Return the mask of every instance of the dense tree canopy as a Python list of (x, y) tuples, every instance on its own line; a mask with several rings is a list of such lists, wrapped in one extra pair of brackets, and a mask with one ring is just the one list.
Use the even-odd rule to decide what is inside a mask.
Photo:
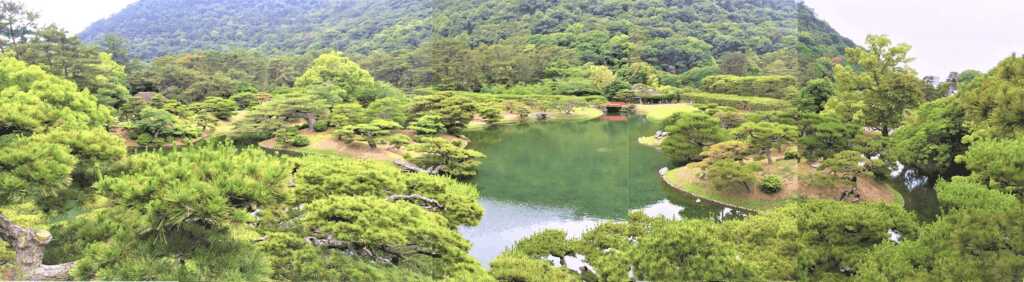
[(867, 45), (866, 49), (856, 48), (847, 49), (847, 57), (854, 66), (850, 67), (837, 65), (835, 72), (836, 85), (838, 93), (829, 100), (826, 109), (836, 113), (850, 121), (855, 121), (876, 129), (886, 136), (900, 125), (905, 111), (914, 108), (924, 100), (923, 90), (915, 71), (907, 65), (912, 59), (907, 55), (911, 48), (907, 43), (894, 45), (888, 37), (871, 35), (866, 40)]
[(699, 160), (700, 153), (704, 150), (704, 147), (726, 140), (726, 133), (720, 126), (718, 120), (702, 112), (685, 112), (674, 115), (665, 121), (665, 130), (669, 133), (669, 137), (662, 143), (661, 148), (672, 162), (681, 163)]
[[(0, 168), (0, 186), (3, 196), (2, 205), (29, 204), (45, 211), (59, 213), (74, 207), (74, 203), (86, 200), (93, 177), (81, 177), (85, 172), (123, 157), (126, 152), (123, 141), (106, 132), (106, 126), (114, 120), (109, 107), (99, 104), (96, 98), (86, 91), (82, 91), (72, 82), (45, 72), (39, 66), (30, 66), (9, 56), (1, 56), (0, 61), (0, 113)], [(19, 226), (20, 222), (13, 222), (6, 215), (0, 214), (0, 237), (9, 244), (15, 254), (11, 267), (15, 277), (23, 279), (67, 279), (69, 269), (75, 265), (66, 260), (58, 261), (59, 265), (45, 265), (42, 260), (45, 247), (53, 237), (41, 226)]]
[[(38, 25), (38, 15), (14, 0), (0, 0), (0, 240), (0, 272), (9, 280), (366, 281), (676, 281), (702, 280), (1017, 281), (1024, 277), (1024, 59), (1014, 55), (987, 73), (969, 70), (940, 77), (919, 78), (910, 65), (909, 46), (872, 34), (860, 48), (834, 31), (803, 4), (788, 0), (515, 0), (196, 1), (144, 0), (74, 36), (55, 26)], [(787, 201), (776, 208), (751, 211), (736, 219), (665, 218), (633, 213), (627, 219), (602, 222), (574, 237), (563, 230), (545, 230), (519, 240), (492, 261), (488, 272), (474, 258), (460, 228), (480, 224), (484, 212), (476, 186), (468, 183), (486, 157), (459, 134), (512, 119), (524, 123), (574, 116), (583, 108), (601, 108), (610, 100), (631, 103), (701, 103), (667, 117), (657, 135), (660, 150), (676, 165), (699, 161), (694, 177), (719, 193)], [(811, 200), (786, 193), (827, 173), (851, 185), (872, 175), (883, 179), (901, 165), (934, 181), (938, 207), (934, 218), (919, 218), (898, 204)], [(284, 150), (288, 155), (222, 141), (231, 140)], [(358, 160), (329, 153), (379, 157), (388, 161)]]

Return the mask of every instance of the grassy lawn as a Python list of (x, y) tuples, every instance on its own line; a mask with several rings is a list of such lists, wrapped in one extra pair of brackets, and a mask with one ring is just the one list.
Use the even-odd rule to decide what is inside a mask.
[(641, 105), (637, 105), (636, 109), (638, 113), (646, 115), (647, 119), (653, 121), (661, 121), (666, 119), (675, 113), (696, 111), (696, 108), (688, 104), (678, 103), (680, 104), (663, 104)]

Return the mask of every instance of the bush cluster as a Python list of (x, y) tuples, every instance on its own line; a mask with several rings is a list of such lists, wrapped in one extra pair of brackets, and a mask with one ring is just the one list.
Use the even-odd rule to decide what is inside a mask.
[(774, 194), (782, 190), (782, 181), (780, 177), (772, 175), (773, 176), (768, 176), (764, 178), (760, 187), (761, 191), (770, 194)]
[(715, 104), (722, 106), (732, 107), (740, 110), (749, 111), (765, 111), (782, 110), (792, 106), (786, 101), (772, 98), (741, 96), (736, 95), (698, 92), (687, 92), (681, 94), (683, 100), (694, 103)]
[(796, 92), (796, 79), (791, 76), (749, 76), (743, 77), (731, 75), (715, 75), (704, 78), (702, 82), (702, 88), (706, 91), (714, 93), (720, 93), (744, 96), (763, 97), (780, 99), (785, 98), (789, 95)]

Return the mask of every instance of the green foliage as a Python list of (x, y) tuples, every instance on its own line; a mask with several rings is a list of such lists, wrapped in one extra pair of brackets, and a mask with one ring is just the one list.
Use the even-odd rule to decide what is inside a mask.
[(835, 67), (836, 86), (838, 94), (832, 97), (826, 105), (826, 110), (838, 113), (848, 121), (856, 121), (879, 130), (885, 136), (898, 127), (901, 123), (905, 110), (912, 109), (924, 101), (922, 85), (913, 69), (908, 66), (911, 60), (908, 55), (911, 48), (908, 44), (893, 45), (887, 36), (868, 35), (866, 42), (867, 48), (848, 48), (846, 54), (853, 66), (849, 67), (839, 65)]
[[(673, 2), (586, 1), (538, 2), (487, 1), (468, 3), (457, 1), (413, 1), (398, 5), (376, 1), (359, 1), (342, 5), (320, 0), (296, 5), (231, 0), (214, 3), (159, 1), (132, 6), (109, 18), (98, 22), (81, 34), (88, 41), (97, 41), (106, 34), (119, 34), (128, 41), (133, 55), (145, 58), (194, 50), (208, 50), (231, 46), (254, 48), (267, 52), (318, 53), (325, 48), (338, 48), (369, 68), (376, 78), (404, 88), (429, 85), (447, 89), (476, 91), (487, 85), (510, 85), (535, 83), (546, 78), (545, 69), (583, 63), (616, 67), (643, 60), (668, 73), (694, 72), (690, 76), (719, 68), (711, 57), (729, 52), (749, 52), (762, 57), (752, 62), (769, 74), (801, 75), (801, 81), (824, 76), (814, 63), (821, 57), (832, 58), (854, 44), (820, 20), (805, 5), (785, 1), (721, 3), (717, 1), (701, 1), (679, 5)], [(178, 27), (174, 31), (159, 29), (164, 26)]]
[(1014, 194), (1024, 199), (1024, 136), (1009, 140), (989, 140), (977, 142), (971, 145), (965, 154), (956, 159), (964, 163), (973, 176), (993, 187), (1000, 187), (1003, 191)]
[(5, 56), (0, 58), (0, 85), (3, 89), (0, 95), (0, 134), (41, 132), (45, 128), (57, 124), (69, 128), (99, 126), (109, 124), (114, 120), (109, 107), (99, 105), (96, 98), (82, 91), (72, 82), (47, 73), (37, 66), (30, 66), (20, 61)]
[(259, 104), (259, 99), (257, 94), (252, 92), (242, 92), (230, 96), (229, 99), (235, 103), (239, 109), (244, 110)]
[(113, 119), (110, 108), (98, 103), (96, 98), (83, 91), (79, 91), (75, 84), (45, 72), (37, 66), (30, 66), (7, 56), (0, 58), (0, 106), (0, 169), (0, 185), (5, 205), (31, 201), (44, 210), (59, 208), (64, 202), (73, 202), (77, 196), (68, 195), (82, 192), (72, 188), (92, 184), (87, 178), (72, 179), (73, 173), (78, 176), (86, 174), (107, 161), (114, 161), (124, 156), (125, 151), (121, 140), (107, 132), (105, 128)]
[(704, 64), (712, 60), (712, 52), (713, 46), (698, 38), (694, 37), (686, 37), (678, 35), (674, 35), (666, 38), (656, 38), (649, 41), (640, 52), (643, 59), (652, 62), (659, 62), (663, 70), (673, 73), (677, 73), (685, 71)]
[(386, 138), (392, 134), (396, 134), (393, 131), (402, 128), (398, 123), (387, 120), (380, 120), (378, 119), (366, 124), (348, 125), (336, 130), (335, 135), (341, 140), (349, 142), (358, 141), (366, 142), (371, 148), (376, 148), (381, 141), (386, 141)]
[(959, 104), (954, 97), (947, 97), (926, 103), (915, 110), (904, 120), (903, 125), (893, 134), (886, 152), (888, 157), (898, 161), (903, 164), (917, 169), (921, 172), (930, 175), (946, 175), (958, 168), (954, 158), (967, 150), (967, 146), (962, 141), (963, 137), (968, 134), (968, 130), (964, 126), (964, 113)]
[(972, 136), (976, 139), (991, 137), (1002, 138), (1017, 136), (1024, 132), (1024, 90), (1024, 58), (1013, 56), (1002, 61), (992, 71), (973, 82), (958, 96), (963, 106), (967, 127), (971, 129)]
[(422, 167), (435, 168), (442, 174), (459, 178), (470, 177), (476, 175), (476, 169), (480, 164), (480, 160), (487, 156), (477, 151), (464, 148), (465, 144), (461, 141), (450, 141), (446, 139), (438, 137), (425, 137), (417, 141), (419, 142), (408, 147), (408, 151), (415, 153), (411, 161)]
[(789, 148), (791, 149), (787, 149), (784, 153), (784, 159), (789, 160), (799, 160), (801, 155), (800, 154), (798, 149), (796, 148)]
[(841, 151), (854, 149), (857, 139), (860, 135), (861, 130), (855, 125), (843, 122), (833, 115), (827, 114), (805, 114), (801, 120), (801, 135), (798, 141), (799, 154), (808, 160), (815, 161), (829, 157)]
[(276, 232), (268, 234), (266, 240), (256, 243), (260, 250), (269, 254), (274, 270), (273, 280), (286, 281), (434, 281), (429, 277), (407, 269), (388, 267), (368, 260), (346, 255), (340, 252), (315, 246), (293, 233)]
[(475, 260), (468, 255), (469, 244), (454, 230), (450, 229), (447, 220), (439, 214), (429, 212), (414, 204), (403, 202), (394, 202), (379, 198), (360, 196), (353, 197), (341, 196), (333, 196), (311, 201), (305, 207), (306, 211), (301, 220), (303, 227), (309, 230), (332, 236), (334, 239), (381, 252), (397, 254), (395, 261), (417, 256), (435, 257), (444, 263), (438, 274), (447, 275), (453, 273), (466, 264), (476, 264)]
[(559, 281), (580, 281), (579, 277), (575, 275), (572, 271), (567, 269), (553, 266), (549, 261), (533, 258), (517, 253), (506, 253), (500, 255), (491, 262), (491, 270), (489, 274), (499, 281), (522, 281), (526, 282)]
[[(158, 92), (171, 99), (186, 102), (200, 101), (208, 97), (227, 97), (246, 92), (268, 92), (281, 87), (291, 86), (294, 81), (313, 60), (311, 56), (268, 55), (252, 50), (233, 49), (224, 51), (202, 51), (165, 56), (153, 59), (152, 62), (132, 65), (129, 71), (129, 85), (133, 92), (147, 91)], [(236, 100), (245, 109), (253, 103), (246, 104)]]
[(442, 116), (437, 114), (428, 114), (420, 117), (413, 122), (409, 125), (409, 129), (414, 130), (417, 134), (428, 135), (433, 135), (438, 134), (444, 132), (445, 128), (442, 122)]
[(757, 280), (757, 275), (749, 262), (743, 260), (735, 244), (719, 239), (716, 235), (720, 232), (711, 221), (688, 220), (683, 222), (654, 224), (649, 232), (637, 240), (636, 247), (632, 257), (636, 264), (637, 277), (644, 280), (673, 281), (704, 280)]
[(387, 120), (391, 120), (403, 125), (409, 123), (410, 119), (410, 114), (411, 100), (405, 97), (395, 96), (389, 96), (371, 102), (366, 108), (367, 113), (373, 118)]
[(281, 145), (288, 145), (296, 147), (304, 147), (309, 145), (310, 141), (307, 137), (301, 134), (295, 127), (289, 127), (280, 129), (273, 134), (276, 142)]
[(785, 98), (795, 92), (794, 88), (797, 82), (794, 77), (784, 76), (752, 76), (742, 77), (730, 75), (716, 75), (704, 78), (701, 85), (705, 91), (713, 93), (719, 93), (743, 96), (763, 97), (780, 99)]
[(350, 103), (343, 103), (335, 104), (331, 107), (331, 111), (328, 122), (331, 126), (339, 128), (371, 121), (368, 116), (366, 109), (364, 109), (362, 105), (352, 102)]
[(665, 121), (666, 126), (665, 131), (669, 132), (669, 136), (662, 143), (660, 147), (669, 159), (676, 163), (682, 163), (699, 160), (700, 153), (708, 146), (718, 143), (726, 139), (726, 133), (720, 126), (718, 120), (702, 112), (682, 112), (673, 115)]
[(229, 120), (239, 108), (238, 104), (232, 100), (219, 97), (209, 97), (199, 104), (202, 112), (213, 114), (217, 118), (221, 120)]
[(719, 59), (719, 68), (722, 73), (730, 75), (743, 76), (748, 74), (752, 71), (752, 67), (755, 67), (747, 55), (739, 52), (728, 52), (721, 55)]
[(876, 246), (872, 250), (858, 266), (857, 279), (865, 281), (897, 281), (978, 280), (987, 281), (1014, 280), (1024, 276), (1024, 256), (1020, 255), (1024, 247), (1024, 224), (1019, 220), (1024, 214), (1024, 208), (1019, 205), (1008, 210), (980, 209), (960, 209), (952, 211), (940, 217), (935, 222), (922, 227), (916, 239), (903, 241), (898, 244), (887, 243)]
[(776, 193), (782, 190), (782, 180), (777, 176), (772, 175), (764, 178), (760, 186), (761, 191), (765, 193), (772, 194)]
[(2, 194), (3, 204), (11, 204), (24, 201), (42, 203), (52, 201), (65, 191), (71, 188), (70, 176), (79, 160), (72, 155), (68, 147), (57, 144), (40, 142), (24, 137), (17, 137), (12, 140), (5, 140), (0, 148), (0, 167), (4, 168), (0, 175), (0, 187), (3, 187)]
[(286, 162), (255, 149), (239, 151), (227, 145), (190, 148), (165, 154), (155, 153), (134, 154), (110, 176), (96, 184), (96, 188), (115, 203), (110, 209), (121, 221), (115, 235), (106, 240), (89, 245), (72, 274), (77, 279), (130, 279), (205, 280), (236, 279), (259, 280), (268, 278), (272, 271), (267, 258), (236, 233), (250, 228), (241, 223), (253, 221), (255, 213), (250, 214), (252, 207), (269, 207), (282, 202), (287, 195), (287, 181), (292, 167)]
[(562, 259), (567, 256), (574, 255), (571, 244), (566, 238), (567, 234), (561, 230), (546, 230), (534, 234), (518, 241), (513, 248), (513, 251), (519, 253), (532, 257), (539, 258), (544, 258), (550, 255)]
[(305, 119), (307, 128), (314, 131), (319, 118), (327, 115), (327, 108), (323, 100), (309, 94), (300, 91), (285, 94), (277, 97), (266, 103), (256, 106), (247, 114), (243, 120), (235, 124), (235, 130), (240, 133), (261, 136), (268, 136), (277, 131), (288, 126), (288, 123), (296, 119)]
[(752, 150), (763, 154), (769, 163), (773, 162), (773, 158), (771, 154), (773, 149), (782, 148), (795, 141), (798, 137), (798, 128), (794, 126), (790, 125), (771, 122), (747, 122), (732, 130), (733, 134), (739, 139), (744, 140), (750, 144)]
[(834, 95), (836, 91), (832, 82), (827, 79), (815, 79), (809, 81), (804, 85), (796, 99), (795, 104), (800, 111), (815, 113), (821, 112), (824, 108), (824, 104)]
[(860, 152), (847, 150), (839, 152), (822, 162), (822, 167), (830, 171), (831, 174), (844, 179), (854, 179), (867, 171), (863, 164), (868, 160)]
[[(494, 106), (490, 106), (482, 109), (480, 114), (481, 116), (487, 124), (492, 125), (497, 123), (501, 121), (504, 117), (502, 112), (500, 108)], [(573, 108), (572, 105), (568, 107)]]
[(839, 274), (843, 268), (854, 269), (858, 262), (869, 257), (870, 247), (890, 240), (890, 230), (898, 232), (907, 238), (913, 238), (917, 233), (917, 225), (912, 214), (906, 211), (901, 207), (878, 204), (860, 204), (854, 205), (831, 201), (812, 201), (807, 203), (791, 205), (771, 211), (774, 216), (792, 219), (799, 233), (792, 239), (797, 241), (804, 247), (797, 249), (795, 255), (799, 269), (797, 276), (815, 280), (813, 277), (820, 277), (828, 273)]
[(744, 141), (736, 140), (731, 140), (719, 143), (710, 146), (699, 154), (703, 158), (702, 162), (709, 164), (721, 160), (726, 160), (741, 161), (750, 155), (750, 144)]
[(357, 64), (341, 54), (336, 52), (329, 52), (319, 56), (302, 75), (295, 80), (295, 87), (327, 87), (341, 90), (341, 97), (343, 101), (353, 102), (357, 101), (366, 104), (375, 99), (377, 92), (371, 89), (378, 86), (372, 75)]
[(200, 135), (199, 129), (192, 124), (166, 110), (152, 107), (146, 107), (140, 113), (138, 119), (132, 123), (132, 129), (129, 135), (142, 145), (163, 145), (173, 143), (178, 138), (194, 138)]
[[(411, 110), (418, 115), (436, 115), (440, 117), (439, 121), (445, 129), (445, 133), (456, 134), (466, 127), (474, 117), (478, 110), (477, 103), (467, 97), (460, 95), (430, 95), (428, 96), (419, 96), (414, 99)], [(430, 128), (433, 124), (427, 124), (418, 125), (418, 128)], [(419, 123), (419, 117), (416, 122)]]
[(69, 36), (67, 32), (55, 26), (51, 25), (38, 30), (29, 29), (24, 32), (33, 33), (31, 38), (20, 44), (13, 45), (13, 53), (15, 57), (30, 64), (37, 65), (43, 68), (48, 72), (75, 82), (78, 86), (90, 91), (98, 100), (102, 104), (113, 107), (119, 106), (128, 100), (128, 90), (126, 86), (126, 80), (125, 67), (115, 62), (109, 54), (99, 52), (94, 46), (83, 44), (76, 36)]
[(745, 164), (741, 162), (732, 160), (720, 160), (710, 164), (705, 171), (705, 176), (711, 185), (717, 189), (726, 191), (740, 188), (747, 192), (752, 192), (752, 188), (756, 185), (757, 179), (755, 173), (761, 169), (753, 164)]
[[(392, 165), (366, 161), (349, 160), (331, 157), (305, 157), (298, 162), (300, 169), (296, 175), (295, 202), (304, 203), (331, 196), (373, 196), (383, 198), (398, 195), (420, 195), (438, 202), (443, 208), (438, 212), (446, 218), (451, 228), (461, 225), (475, 225), (479, 223), (483, 210), (477, 202), (478, 195), (474, 186), (458, 182), (449, 178), (422, 174), (405, 174)], [(409, 201), (433, 208), (430, 203), (410, 199)]]
[(780, 110), (792, 107), (784, 100), (771, 98), (759, 97), (740, 96), (734, 95), (684, 91), (679, 94), (683, 100), (687, 100), (694, 103), (707, 104), (715, 104), (734, 108), (746, 111), (763, 111)]
[(1020, 202), (1012, 195), (991, 189), (982, 184), (976, 183), (966, 179), (956, 178), (952, 181), (939, 181), (935, 187), (939, 201), (943, 210), (948, 213), (958, 209), (986, 209), (1004, 211), (1010, 211), (1020, 206)]

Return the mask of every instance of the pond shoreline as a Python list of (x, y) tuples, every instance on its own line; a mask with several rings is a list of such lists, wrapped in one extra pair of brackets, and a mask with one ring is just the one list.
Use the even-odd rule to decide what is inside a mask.
[(762, 212), (761, 210), (744, 207), (737, 205), (721, 201), (710, 199), (703, 196), (687, 190), (685, 188), (679, 187), (674, 184), (667, 178), (669, 174), (667, 173), (660, 176), (663, 183), (664, 183), (676, 191), (689, 195), (698, 199), (734, 209), (749, 213), (757, 213)]

